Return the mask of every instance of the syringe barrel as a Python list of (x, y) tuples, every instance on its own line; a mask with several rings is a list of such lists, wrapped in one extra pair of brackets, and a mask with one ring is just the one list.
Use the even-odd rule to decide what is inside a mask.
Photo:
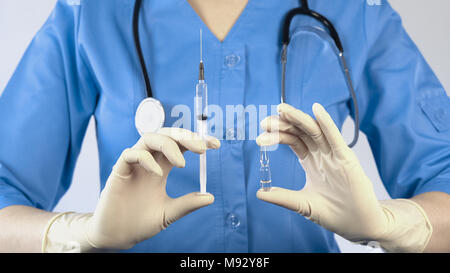
[(207, 86), (206, 82), (200, 80), (196, 86), (195, 103), (195, 118), (198, 120), (206, 120), (208, 116), (208, 109), (207, 90)]
[[(206, 152), (202, 154), (201, 154), (199, 158), (199, 166), (200, 166), (199, 170), (200, 178), (200, 193), (204, 194), (205, 192), (206, 194), (207, 174), (207, 167)], [(207, 120), (197, 120), (197, 131), (199, 135), (203, 138), (205, 138), (207, 133)]]

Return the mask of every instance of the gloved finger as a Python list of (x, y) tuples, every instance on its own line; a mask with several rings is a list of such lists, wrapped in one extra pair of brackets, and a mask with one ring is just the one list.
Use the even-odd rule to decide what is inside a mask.
[(297, 191), (276, 187), (272, 187), (270, 191), (265, 191), (261, 189), (257, 191), (257, 198), (264, 201), (286, 208), (299, 213), (308, 218), (311, 214), (311, 208), (309, 198), (309, 196), (302, 191)]
[(133, 165), (138, 164), (146, 170), (151, 173), (153, 173), (161, 177), (163, 173), (162, 170), (153, 157), (148, 151), (139, 149), (126, 149), (119, 158), (113, 169), (119, 176), (126, 176), (130, 175), (132, 171)]
[(196, 193), (190, 193), (183, 196), (173, 199), (169, 199), (166, 206), (165, 211), (165, 217), (164, 221), (165, 229), (169, 225), (188, 214), (200, 208), (204, 207), (213, 203), (214, 201), (214, 196), (208, 193), (204, 194)]
[(263, 120), (260, 124), (262, 129), (269, 132), (285, 132), (294, 135), (299, 136), (300, 138), (309, 150), (313, 151), (317, 150), (317, 144), (313, 141), (311, 137), (306, 134), (306, 133), (290, 123), (282, 119), (278, 116), (269, 116)]
[(270, 116), (265, 118), (265, 119), (261, 121), (260, 126), (262, 129), (268, 132), (278, 132), (276, 131), (284, 132), (299, 136), (307, 136), (307, 134), (290, 123), (289, 123), (284, 120), (280, 119), (280, 117), (278, 116)]
[(308, 147), (305, 144), (298, 136), (283, 132), (265, 132), (257, 137), (256, 142), (259, 146), (270, 146), (278, 144), (285, 144), (289, 145), (299, 158), (303, 160), (309, 153)]
[(281, 118), (295, 126), (307, 134), (313, 137), (318, 137), (321, 133), (320, 128), (314, 119), (310, 116), (302, 111), (295, 108), (288, 104), (285, 103), (278, 105), (277, 110)]
[(292, 124), (304, 132), (311, 137), (318, 146), (322, 152), (329, 153), (330, 149), (329, 145), (320, 127), (317, 123), (312, 117), (305, 113), (287, 104), (280, 104), (277, 108), (281, 118), (282, 119)]
[(220, 141), (212, 136), (208, 136), (204, 138), (197, 134), (186, 129), (173, 127), (169, 128), (165, 127), (167, 128), (162, 128), (157, 132), (170, 137), (180, 144), (185, 150), (189, 150), (196, 153), (201, 154), (205, 152), (208, 148), (217, 149), (220, 147)]
[(135, 146), (135, 148), (148, 150), (149, 152), (154, 151), (161, 152), (173, 166), (176, 166), (181, 168), (185, 166), (185, 160), (179, 147), (177, 143), (171, 138), (165, 135), (160, 134), (156, 133), (147, 133), (142, 136)]
[(221, 146), (221, 141), (216, 138), (212, 136), (207, 136), (206, 135), (205, 140), (207, 144), (208, 149), (219, 149)]
[(339, 130), (336, 126), (333, 120), (329, 114), (321, 104), (315, 103), (313, 106), (313, 112), (322, 131), (331, 147), (334, 151), (342, 149), (349, 148), (348, 147)]
[(205, 152), (207, 148), (206, 144), (202, 137), (195, 133), (188, 130), (182, 128), (170, 127), (166, 127), (158, 130), (158, 134), (166, 135), (171, 138), (184, 148), (193, 152), (201, 154)]

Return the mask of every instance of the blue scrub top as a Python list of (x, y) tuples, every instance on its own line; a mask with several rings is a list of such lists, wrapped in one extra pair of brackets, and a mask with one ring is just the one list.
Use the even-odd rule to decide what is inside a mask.
[[(0, 99), (0, 208), (12, 205), (27, 205), (51, 211), (70, 186), (74, 168), (90, 117), (95, 116), (100, 162), (101, 189), (104, 187), (112, 167), (124, 149), (133, 145), (140, 138), (134, 126), (134, 113), (146, 93), (132, 34), (133, 0), (60, 0), (45, 24), (34, 38)], [(309, 6), (333, 22), (342, 39), (354, 83), (359, 104), (361, 129), (367, 135), (384, 185), (392, 198), (408, 198), (421, 193), (432, 191), (450, 192), (450, 101), (440, 83), (402, 26), (400, 18), (385, 0), (378, 6), (369, 1), (343, 1), (311, 0)], [(288, 10), (298, 6), (300, 1), (251, 0), (223, 42), (214, 37), (186, 0), (143, 1), (140, 23), (141, 41), (155, 97), (163, 103), (166, 113), (165, 126), (172, 126), (180, 117), (171, 115), (172, 106), (183, 104), (193, 108), (194, 87), (198, 77), (199, 47), (199, 28), (203, 29), (206, 78), (209, 84), (209, 103), (218, 105), (225, 110), (227, 105), (277, 105), (280, 100), (280, 34), (282, 19)], [(208, 189), (215, 197), (214, 204), (184, 217), (154, 237), (135, 246), (128, 251), (147, 252), (339, 252), (332, 233), (307, 220), (299, 214), (257, 199), (259, 162), (259, 149), (254, 140), (241, 137), (249, 132), (249, 117), (218, 133), (223, 140), (221, 150), (208, 152)], [(305, 31), (305, 26), (321, 27), (320, 23), (304, 17), (297, 17), (292, 24), (287, 77), (287, 102), (310, 114), (313, 102), (323, 103), (340, 128), (353, 109), (347, 87), (332, 47), (314, 31)], [(280, 146), (271, 156), (273, 185), (293, 189), (301, 189), (305, 183), (305, 174), (292, 151), (287, 146)], [(172, 170), (166, 190), (173, 197), (199, 190), (198, 157), (188, 151), (186, 168)], [(235, 120), (248, 116), (238, 111)]]

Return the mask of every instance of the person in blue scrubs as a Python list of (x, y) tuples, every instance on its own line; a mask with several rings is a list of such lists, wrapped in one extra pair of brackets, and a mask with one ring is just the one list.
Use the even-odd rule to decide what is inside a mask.
[[(124, 150), (136, 144), (140, 137), (134, 125), (135, 110), (146, 94), (131, 29), (134, 1), (112, 0), (67, 1), (59, 0), (51, 15), (32, 41), (0, 99), (0, 242), (0, 246), (14, 250), (34, 251), (39, 249), (43, 232), (52, 210), (70, 186), (75, 165), (90, 117), (95, 117), (100, 163), (100, 188), (104, 189), (113, 167)], [(426, 251), (448, 251), (450, 247), (449, 222), (450, 194), (450, 101), (441, 84), (403, 28), (399, 16), (385, 0), (374, 6), (366, 1), (341, 1), (311, 0), (309, 6), (332, 21), (340, 36), (346, 52), (359, 106), (361, 130), (367, 135), (383, 183), (392, 198), (414, 199), (424, 208), (433, 226), (433, 234)], [(203, 29), (204, 54), (206, 75), (209, 86), (208, 102), (225, 109), (227, 105), (278, 105), (280, 100), (280, 31), (283, 18), (289, 10), (299, 6), (299, 1), (250, 0), (224, 39), (220, 40), (211, 32), (189, 3), (184, 0), (143, 1), (140, 22), (141, 44), (148, 68), (154, 97), (162, 102), (166, 113), (165, 127), (171, 127), (179, 118), (169, 115), (175, 105), (186, 105), (193, 109), (193, 91), (198, 75), (199, 29)], [(258, 176), (260, 147), (245, 136), (252, 120), (218, 132), (221, 139), (221, 149), (208, 151), (208, 190), (214, 197), (214, 203), (189, 214), (173, 223), (166, 229), (126, 250), (132, 252), (339, 252), (332, 232), (294, 212), (259, 200), (256, 195), (260, 186)], [(354, 110), (342, 72), (332, 49), (319, 39), (302, 36), (300, 28), (304, 26), (322, 26), (316, 21), (301, 16), (295, 18), (291, 27), (286, 97), (289, 104), (312, 116), (311, 106), (317, 102), (324, 106), (339, 129)], [(287, 146), (281, 145), (271, 155), (273, 185), (290, 189), (301, 189), (305, 183), (305, 173), (296, 156)], [(188, 151), (184, 155), (186, 167), (171, 169), (166, 189), (169, 196), (176, 197), (198, 190), (198, 156)]]

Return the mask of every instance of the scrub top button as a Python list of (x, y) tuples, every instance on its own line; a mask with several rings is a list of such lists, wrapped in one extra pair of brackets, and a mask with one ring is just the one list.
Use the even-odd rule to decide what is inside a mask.
[(229, 213), (226, 220), (227, 223), (231, 228), (236, 229), (240, 226), (240, 221), (238, 217), (234, 214), (233, 213)]
[(233, 128), (229, 128), (228, 130), (227, 128), (226, 135), (226, 140), (235, 140), (235, 130)]
[(242, 130), (238, 129), (237, 131), (236, 129), (236, 137), (235, 135), (236, 139), (237, 140), (243, 140), (243, 134)]
[(230, 68), (231, 68), (235, 66), (238, 64), (239, 64), (240, 60), (240, 56), (233, 54), (226, 56), (225, 59), (225, 64)]

